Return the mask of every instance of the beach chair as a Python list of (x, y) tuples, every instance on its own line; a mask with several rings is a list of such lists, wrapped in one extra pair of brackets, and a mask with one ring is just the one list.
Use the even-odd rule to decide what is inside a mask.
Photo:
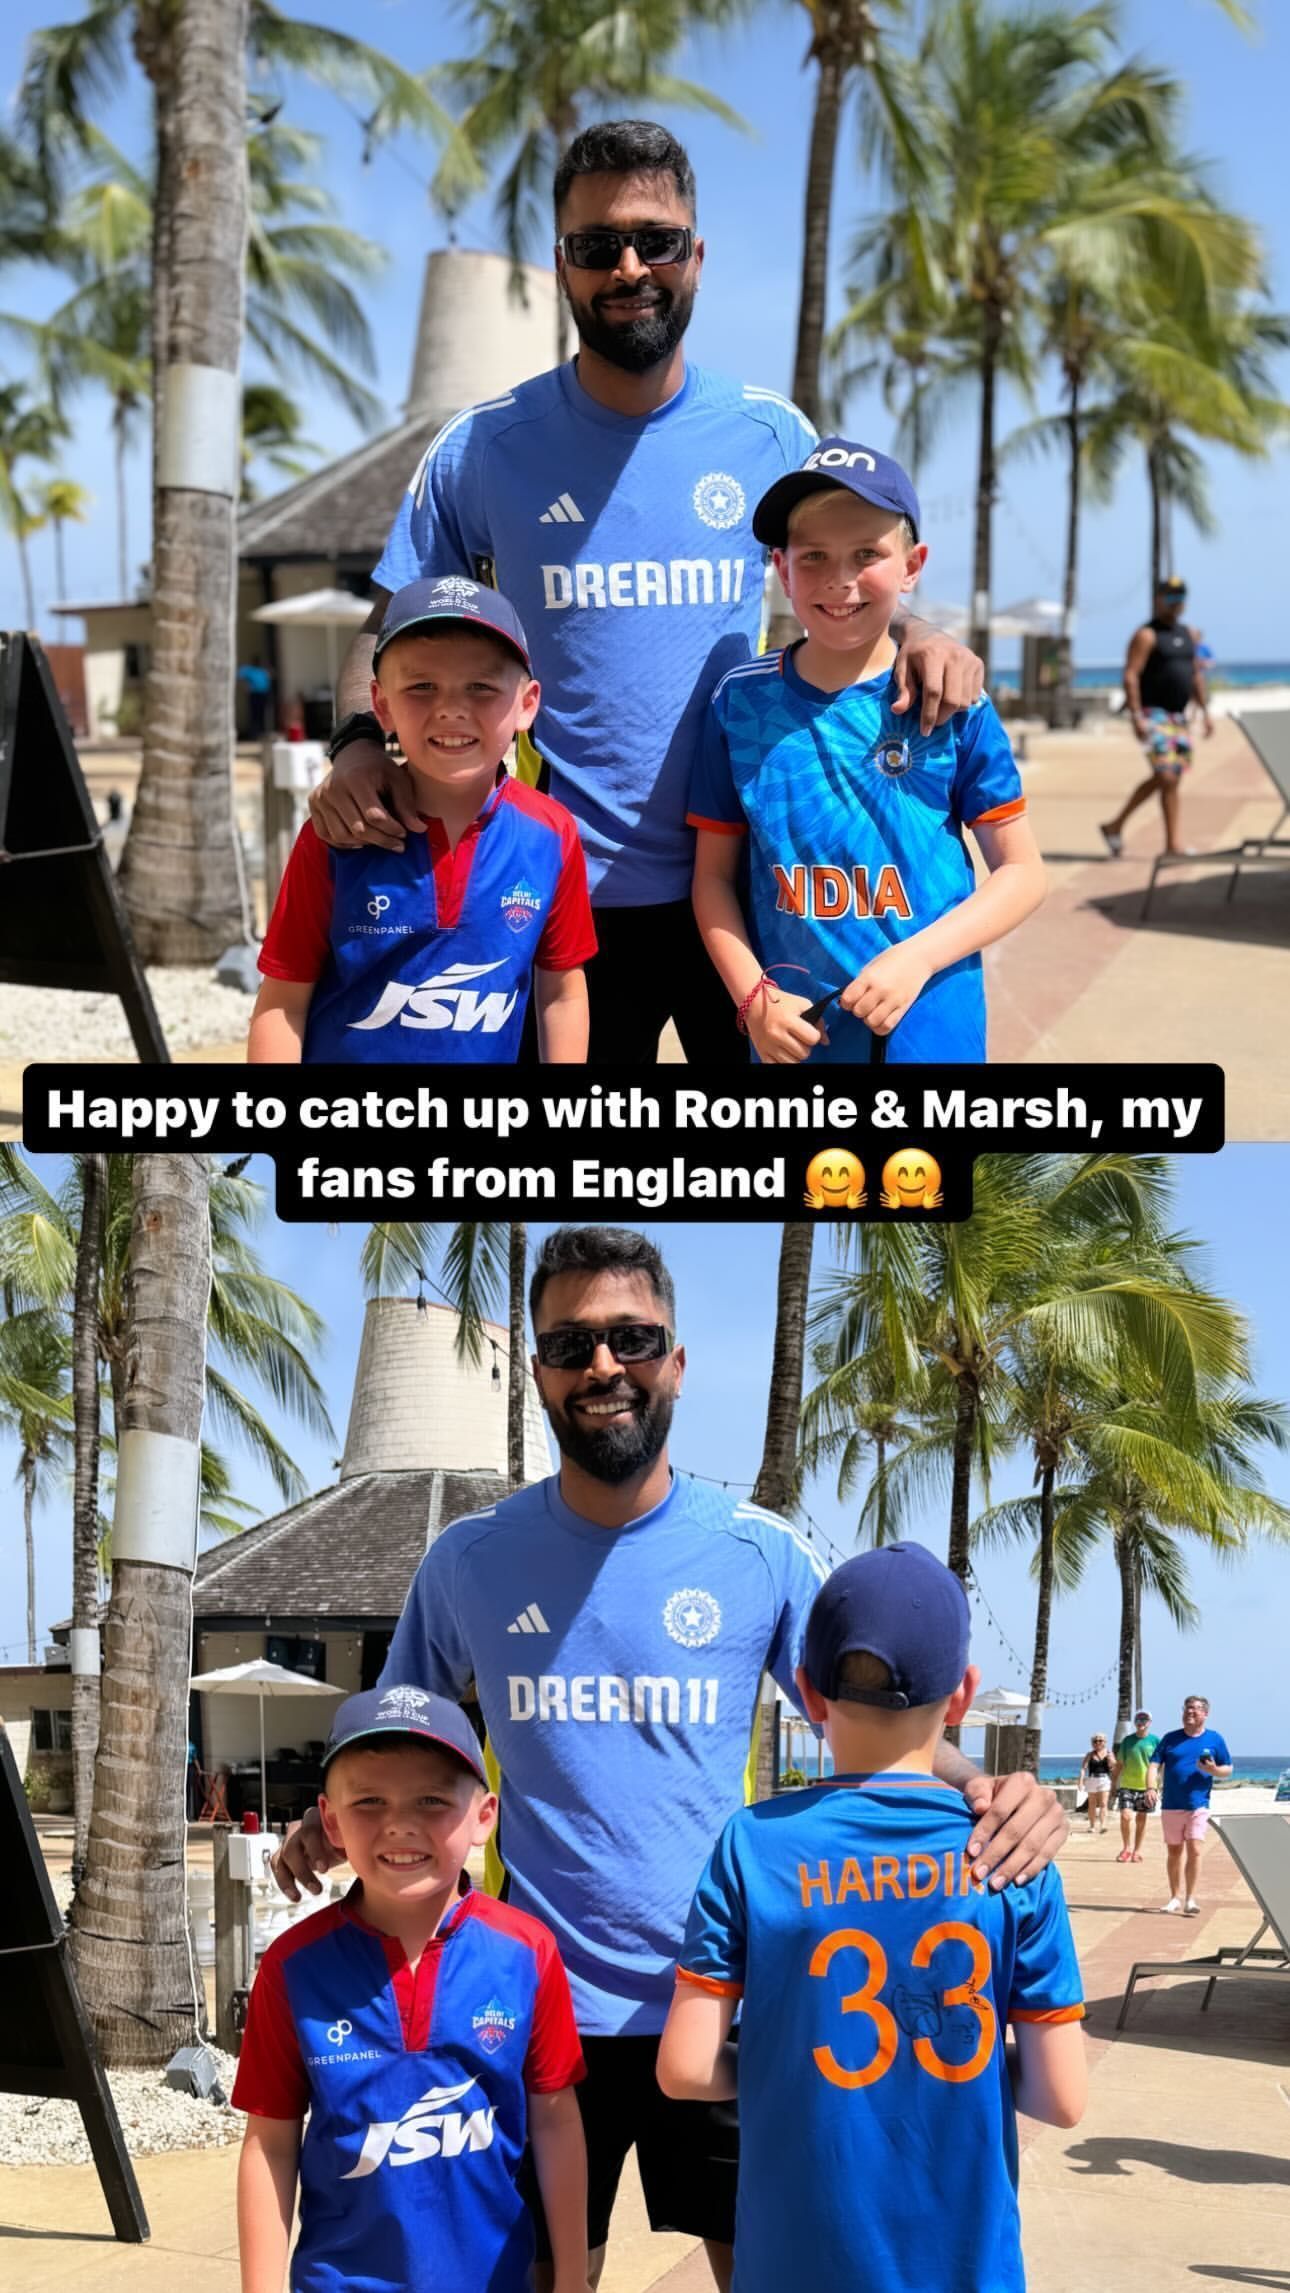
[[(1117, 2029), (1123, 2029), (1136, 1984), (1144, 1977), (1166, 1975), (1193, 1979), (1205, 1973), (1209, 1976), (1201, 2011), (1208, 2009), (1215, 1985), (1224, 1977), (1251, 1977), (1268, 1982), (1290, 1982), (1290, 1820), (1271, 1812), (1213, 1817), (1213, 1823), (1251, 1891), (1262, 1915), (1259, 1927), (1247, 1946), (1225, 1946), (1207, 1956), (1189, 1960), (1165, 1959), (1136, 1962), (1131, 1969), (1117, 2021)], [(1276, 1945), (1259, 1949), (1263, 1937), (1270, 1930)]]
[(1290, 710), (1271, 710), (1232, 715), (1232, 722), (1236, 724), (1266, 772), (1282, 802), (1282, 810), (1271, 830), (1264, 836), (1244, 839), (1240, 845), (1191, 855), (1161, 853), (1154, 859), (1139, 919), (1147, 919), (1160, 870), (1172, 866), (1227, 859), (1234, 862), (1226, 893), (1226, 902), (1233, 900), (1242, 866), (1290, 851), (1290, 838), (1279, 833), (1290, 814)]

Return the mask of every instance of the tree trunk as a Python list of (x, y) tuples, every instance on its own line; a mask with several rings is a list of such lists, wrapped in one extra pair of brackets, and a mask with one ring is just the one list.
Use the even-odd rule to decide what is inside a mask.
[(74, 1814), (73, 1883), (80, 1884), (88, 1845), (99, 1720), (101, 1658), (98, 1608), (98, 1493), (101, 1426), (99, 1392), (98, 1303), (107, 1159), (100, 1153), (81, 1157), (82, 1181), (81, 1227), (78, 1240), (73, 1315), (74, 1491), (71, 1661), (72, 1675), (72, 1753)]
[(153, 363), (161, 385), (154, 488), (152, 648), (146, 690), (142, 769), (119, 878), (143, 961), (203, 964), (250, 935), (250, 918), (233, 808), (234, 698), (236, 615), (235, 505), (238, 486), (238, 371), (241, 352), (246, 228), (245, 63), (248, 0), (183, 0), (174, 27), (174, 105), (157, 185), (157, 206), (166, 219), (169, 277), (164, 360)]
[(512, 1223), (509, 1234), (509, 1337), (507, 1427), (508, 1478), (512, 1490), (520, 1488), (525, 1480), (524, 1423), (528, 1384), (528, 1371), (525, 1343), (525, 1285), (528, 1227), (523, 1223)]
[(33, 1520), (36, 1482), (36, 1457), (25, 1447), (19, 1464), (23, 1490), (23, 1509), (26, 1567), (27, 1657), (29, 1666), (35, 1666), (37, 1659), (36, 1634), (36, 1569)]
[(1135, 1710), (1144, 1708), (1144, 1699), (1142, 1623), (1142, 1575), (1141, 1554), (1135, 1546), (1133, 1557), (1133, 1629)]
[(1069, 454), (1066, 547), (1063, 594), (1063, 620), (1059, 654), (1055, 709), (1056, 724), (1067, 728), (1075, 722), (1073, 649), (1078, 577), (1078, 544), (1081, 503), (1082, 466), (1078, 379), (1070, 380), (1067, 422)]
[[(20, 528), (14, 533), (19, 556), (24, 599), (25, 628), (34, 635), (36, 629), (36, 611), (30, 564), (30, 555), (26, 537)], [(20, 518), (24, 514), (19, 504), (16, 515)]]
[(1151, 596), (1150, 612), (1162, 577), (1163, 549), (1163, 497), (1156, 455), (1153, 447), (1147, 447), (1147, 473), (1150, 499), (1151, 537), (1150, 586)]
[(805, 200), (802, 266), (792, 388), (792, 398), (807, 418), (819, 428), (822, 419), (821, 362), (826, 316), (831, 212), (846, 69), (841, 44), (826, 37), (815, 48), (818, 74), (810, 138)]
[(874, 1538), (875, 1546), (881, 1547), (887, 1543), (888, 1501), (884, 1478), (887, 1442), (884, 1433), (875, 1433), (873, 1440), (875, 1460), (875, 1470), (878, 1492), (878, 1504)]
[(1130, 1534), (1122, 1530), (1115, 1538), (1116, 1559), (1121, 1588), (1118, 1667), (1116, 1743), (1128, 1732), (1133, 1709), (1134, 1631), (1134, 1562)]
[[(782, 1226), (778, 1268), (775, 1334), (763, 1453), (752, 1495), (753, 1502), (780, 1513), (789, 1512), (795, 1502), (798, 1484), (798, 1443), (804, 1371), (805, 1331), (814, 1231), (810, 1223), (793, 1221)], [(772, 1796), (777, 1787), (779, 1744), (778, 1705), (772, 1681), (763, 1675), (760, 1694), (754, 1790), (758, 1801)]]
[(185, 1795), (191, 1650), (191, 1581), (196, 1558), (200, 1439), (210, 1281), (209, 1176), (203, 1157), (140, 1154), (133, 1167), (133, 1217), (128, 1259), (125, 1393), (118, 1425), (118, 1474), (111, 1595), (106, 1629), (100, 1740), (86, 1869), (70, 1913), (72, 1948), (81, 1991), (108, 2067), (157, 2067), (195, 2036), (200, 2020), (190, 1956), (185, 1883)]
[(1042, 1710), (1046, 1697), (1054, 1570), (1054, 1499), (1055, 1467), (1049, 1466), (1043, 1470), (1040, 1492), (1039, 1580), (1030, 1690), (1030, 1708), (1025, 1729), (1021, 1765), (1037, 1776), (1042, 1734)]
[(60, 517), (54, 516), (53, 521), (57, 600), (61, 603), (65, 601), (66, 594), (65, 554), (64, 543), (64, 520)]
[(782, 1226), (778, 1273), (776, 1319), (771, 1377), (762, 1459), (752, 1494), (753, 1502), (774, 1511), (789, 1512), (795, 1502), (799, 1482), (798, 1443), (804, 1370), (806, 1319), (814, 1230), (810, 1223), (793, 1221)]
[[(547, 120), (553, 146), (560, 153), (566, 151), (578, 132), (579, 118), (576, 106), (569, 101), (555, 105)], [(561, 365), (569, 359), (572, 333), (572, 322), (569, 304), (557, 278), (555, 305), (555, 364)]]
[(114, 427), (114, 445), (118, 570), (118, 595), (121, 601), (128, 601), (131, 595), (129, 574), (128, 523), (128, 500), (125, 468), (126, 440), (123, 423)]
[(950, 1527), (947, 1566), (966, 1583), (970, 1572), (969, 1546), (970, 1498), (979, 1396), (975, 1374), (969, 1370), (962, 1370), (958, 1378), (952, 1460)]
[(990, 621), (992, 568), (992, 518), (996, 494), (995, 405), (998, 353), (1001, 336), (1000, 315), (992, 302), (985, 303), (982, 348), (973, 591), (970, 645), (984, 662), (987, 684), (990, 672)]

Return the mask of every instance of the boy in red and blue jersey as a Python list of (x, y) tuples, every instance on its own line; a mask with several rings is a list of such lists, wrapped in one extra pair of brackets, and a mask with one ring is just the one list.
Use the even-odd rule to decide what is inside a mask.
[(361, 2284), (368, 2293), (407, 2293), (431, 2283), (439, 2293), (529, 2293), (534, 2231), (515, 2178), (528, 2136), (551, 2239), (555, 2293), (586, 2293), (586, 2154), (574, 2085), (585, 2074), (566, 1978), (551, 1932), (538, 1921), (474, 1889), (463, 1876), (467, 1855), (490, 1836), (498, 1808), (472, 1728), (459, 1707), (415, 1687), (394, 1685), (349, 1698), (338, 1711), (326, 1752), (321, 1813), (329, 1840), (357, 1873), (347, 1898), (302, 1921), (272, 1943), (254, 1983), (233, 2102), (249, 2114), (237, 2181), (242, 2293), (281, 2293), (298, 2186), (301, 2228), (291, 2264), (291, 2293), (332, 2293)]
[[(810, 1611), (797, 1681), (808, 1716), (824, 1728), (834, 1755), (832, 1778), (735, 1814), (718, 1840), (694, 1898), (657, 2070), (665, 2093), (712, 2103), (739, 2094), (741, 2138), (734, 2253), (734, 2293), (778, 2293), (799, 2280), (824, 2293), (1020, 2293), (1024, 2283), (1017, 2195), (1016, 2111), (1062, 2126), (1077, 2123), (1085, 2104), (1081, 1985), (1060, 1879), (1053, 1865), (1022, 1885), (982, 1891), (965, 1850), (972, 1824), (961, 1800), (931, 1773), (942, 1730), (967, 1712), (980, 1677), (968, 1660), (969, 1607), (960, 1581), (920, 1546), (885, 1546), (844, 1563), (823, 1586)], [(738, 2002), (743, 2004), (737, 2049), (727, 2041)]]
[(398, 849), (330, 850), (307, 825), (294, 846), (258, 961), (265, 978), (253, 1015), (248, 1056), (252, 1062), (509, 1062), (517, 1058), (530, 991), (534, 990), (540, 1056), (551, 1064), (583, 1061), (588, 1035), (587, 993), (582, 967), (597, 947), (576, 823), (562, 805), (508, 776), (503, 760), (515, 735), (533, 722), (540, 699), (520, 618), (500, 593), (458, 577), (412, 583), (389, 601), (373, 659), (372, 703), (383, 729), (401, 745), (427, 830)]
[[(985, 698), (928, 734), (895, 708), (893, 613), (916, 584), (927, 556), (914, 486), (896, 462), (848, 440), (829, 438), (763, 496), (753, 516), (753, 535), (766, 544), (806, 636), (787, 651), (732, 668), (712, 692), (686, 817), (698, 832), (693, 899), (701, 934), (761, 1061), (867, 1063), (874, 1035), (889, 1036), (892, 1061), (981, 1061), (987, 1056), (981, 950), (1015, 928), (1043, 898), (1043, 867), (1028, 825), (1017, 767), (997, 713)], [(970, 828), (990, 873), (979, 887), (962, 837)]]

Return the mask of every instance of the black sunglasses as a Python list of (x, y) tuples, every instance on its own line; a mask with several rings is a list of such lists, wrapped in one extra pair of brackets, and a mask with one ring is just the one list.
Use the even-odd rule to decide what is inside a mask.
[(630, 247), (646, 267), (664, 267), (684, 263), (690, 259), (694, 246), (694, 233), (690, 228), (656, 225), (621, 232), (605, 228), (594, 228), (567, 233), (558, 243), (566, 263), (580, 269), (611, 271), (616, 268), (624, 250)]
[(564, 1326), (536, 1335), (537, 1358), (543, 1366), (563, 1370), (580, 1370), (589, 1367), (601, 1341), (620, 1364), (662, 1359), (672, 1350), (673, 1333), (666, 1325), (628, 1321), (596, 1328), (585, 1325)]

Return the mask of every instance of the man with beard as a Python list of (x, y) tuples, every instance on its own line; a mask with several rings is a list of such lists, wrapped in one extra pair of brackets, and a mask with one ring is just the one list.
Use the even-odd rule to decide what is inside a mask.
[[(422, 1560), (381, 1677), (461, 1700), (473, 1683), (500, 1781), (501, 1813), (489, 1883), (553, 1930), (569, 1975), (589, 2076), (579, 2092), (589, 2150), (589, 2244), (596, 2283), (622, 2164), (635, 2145), (651, 2226), (704, 2238), (719, 2287), (729, 2286), (738, 2137), (733, 2106), (668, 2102), (656, 2086), (655, 2063), (691, 1892), (724, 1820), (742, 1803), (764, 1669), (790, 1697), (807, 1615), (825, 1570), (798, 1530), (752, 1503), (672, 1472), (666, 1443), (685, 1368), (670, 1277), (654, 1245), (630, 1230), (560, 1229), (543, 1244), (530, 1286), (536, 1381), (561, 1452), (560, 1473), (444, 1530)], [(979, 1818), (969, 1847), (1000, 1883), (1032, 1875), (1051, 1859), (1066, 1832), (1052, 1795), (1021, 1774), (992, 1785), (947, 1747), (936, 1772), (963, 1789)], [(291, 1898), (333, 1862), (314, 1811), (282, 1847), (274, 1867)]]
[[(798, 468), (816, 440), (810, 424), (786, 399), (687, 364), (682, 347), (703, 265), (692, 168), (682, 147), (660, 125), (631, 121), (587, 128), (566, 152), (555, 177), (556, 268), (581, 344), (576, 359), (450, 421), (428, 447), (375, 570), (377, 605), (342, 669), (331, 752), (338, 768), (310, 802), (323, 841), (398, 846), (421, 828), (405, 777), (392, 774), (369, 709), (371, 651), (387, 593), (423, 576), (495, 578), (524, 619), (543, 696), (538, 720), (521, 745), (520, 770), (572, 812), (583, 838), (600, 952), (588, 968), (592, 1063), (651, 1064), (669, 1016), (690, 1061), (747, 1059), (729, 999), (702, 946), (689, 901), (695, 838), (685, 819), (689, 777), (706, 703), (722, 674), (754, 653), (762, 635), (765, 553), (751, 531), (751, 508), (774, 481)], [(907, 623), (896, 670), (906, 709), (919, 685), (926, 732), (978, 697), (981, 671), (976, 658), (922, 623)]]

